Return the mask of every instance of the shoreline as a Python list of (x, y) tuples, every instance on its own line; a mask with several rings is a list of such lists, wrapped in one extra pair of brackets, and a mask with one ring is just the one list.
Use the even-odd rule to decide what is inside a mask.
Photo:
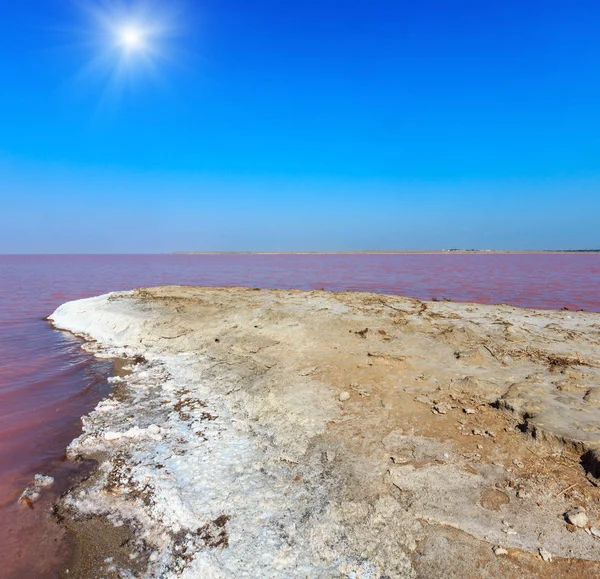
[[(107, 457), (101, 454), (92, 454), (84, 457), (72, 455), (68, 461), (74, 464), (87, 463), (87, 470), (75, 483), (69, 487), (55, 503), (52, 516), (66, 532), (69, 549), (57, 579), (70, 579), (74, 577), (85, 579), (94, 579), (99, 576), (97, 572), (104, 567), (110, 574), (110, 567), (105, 564), (107, 559), (112, 559), (115, 565), (122, 564), (134, 571), (143, 572), (144, 560), (138, 562), (142, 565), (132, 565), (128, 545), (135, 543), (134, 532), (127, 524), (117, 528), (105, 517), (81, 518), (61, 500), (65, 495), (83, 487), (91, 480), (98, 476), (102, 464)], [(111, 359), (114, 366), (107, 381), (112, 385), (110, 391), (104, 399), (124, 396), (120, 391), (120, 381), (125, 379), (131, 372), (130, 367), (137, 361), (116, 357)], [(53, 330), (60, 331), (51, 323)]]
[[(556, 520), (546, 520), (528, 503), (541, 492), (539, 485), (522, 491), (510, 486), (511, 470), (547, 472), (547, 467), (527, 453), (556, 452), (567, 462), (591, 450), (589, 441), (580, 440), (559, 421), (554, 429), (542, 425), (554, 408), (531, 412), (533, 402), (517, 383), (506, 391), (485, 372), (491, 368), (500, 373), (534, 370), (556, 382), (556, 372), (565, 372), (574, 392), (582, 379), (597, 385), (598, 344), (578, 335), (580, 350), (576, 357), (545, 343), (564, 331), (577, 334), (580, 322), (591, 325), (596, 341), (595, 314), (528, 310), (504, 306), (428, 302), (388, 295), (225, 288), (168, 287), (117, 293), (64, 305), (51, 316), (55, 325), (87, 339), (85, 349), (101, 357), (122, 356), (133, 362), (130, 374), (112, 379), (121, 392), (106, 398), (84, 421), (84, 433), (68, 447), (72, 457), (103, 453), (96, 474), (67, 494), (60, 504), (73, 516), (96, 517), (120, 529), (133, 522), (137, 539), (101, 572), (112, 572), (127, 563), (126, 552), (137, 557), (136, 577), (194, 577), (201, 573), (227, 576), (241, 566), (255, 576), (296, 577), (334, 572), (346, 576), (419, 577), (442, 562), (461, 571), (461, 548), (480, 551), (492, 570), (534, 578), (550, 564), (540, 559), (539, 548), (552, 549), (554, 577), (581, 566), (581, 577), (600, 576), (600, 541), (582, 530), (572, 533)], [(513, 324), (512, 337), (487, 335), (486, 348), (477, 341), (477, 327), (493, 318), (496, 323), (519, 318), (543, 339), (543, 348), (526, 353), (513, 347), (525, 335)], [(563, 492), (574, 473), (566, 471), (549, 475), (553, 492), (542, 499), (555, 510), (567, 500), (580, 502), (578, 486), (589, 484), (588, 494), (597, 492), (581, 469), (573, 489)], [(407, 338), (435, 342), (463, 378), (450, 379), (448, 369), (408, 348)], [(442, 476), (452, 485), (450, 506), (436, 510), (435, 483)], [(460, 545), (451, 549), (436, 544), (428, 557), (419, 552), (421, 544), (446, 537)], [(500, 520), (516, 516), (519, 507), (529, 524), (512, 521), (509, 535)], [(506, 447), (521, 466), (505, 465), (497, 449)], [(460, 489), (465, 485), (481, 495), (474, 506)], [(310, 542), (315, 529), (326, 539), (327, 548)], [(547, 535), (541, 546), (533, 531), (541, 525)], [(504, 545), (510, 556), (498, 557), (490, 548)], [(539, 381), (526, 386), (543, 394)], [(476, 506), (477, 516), (465, 516), (463, 512)], [(402, 386), (390, 382), (390, 375), (401, 378)], [(453, 433), (444, 423), (453, 416)], [(540, 317), (558, 330), (541, 326)], [(500, 357), (507, 343), (514, 348)], [(323, 343), (318, 333), (330, 333)], [(438, 385), (449, 379), (450, 388)]]
[(285, 252), (246, 252), (242, 251), (220, 252), (175, 252), (171, 255), (439, 255), (532, 255), (547, 254), (551, 255), (564, 254), (600, 254), (600, 249), (592, 249), (590, 250), (375, 250), (353, 251), (329, 251)]

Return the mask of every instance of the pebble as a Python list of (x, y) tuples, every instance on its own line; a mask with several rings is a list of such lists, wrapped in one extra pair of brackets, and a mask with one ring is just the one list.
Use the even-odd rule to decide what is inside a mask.
[(586, 513), (584, 509), (580, 507), (575, 507), (565, 513), (565, 517), (568, 522), (576, 527), (583, 528), (587, 526), (589, 520)]
[(595, 527), (591, 527), (590, 530), (590, 532), (593, 536), (598, 537), (600, 538), (600, 529), (599, 529)]
[(463, 408), (463, 412), (466, 414), (474, 414), (477, 412), (474, 409), (470, 408)]
[(416, 401), (425, 404), (430, 404), (431, 402), (432, 401), (428, 398), (424, 396), (418, 396), (413, 399)]
[(552, 557), (551, 553), (542, 547), (539, 550), (539, 554), (542, 559), (546, 562), (552, 562)]
[(54, 478), (50, 476), (43, 476), (45, 475), (36, 474), (34, 478), (34, 481), (37, 486), (49, 486), (53, 484), (54, 482)]
[(435, 414), (446, 414), (448, 409), (448, 407), (444, 404), (439, 404), (432, 407), (432, 412)]
[(343, 391), (339, 396), (339, 400), (342, 402), (346, 401), (350, 399), (350, 393), (346, 391)]
[(514, 459), (513, 462), (513, 464), (519, 468), (524, 468), (524, 463), (518, 459)]
[(496, 556), (507, 555), (508, 555), (508, 551), (504, 548), (499, 546), (495, 546), (494, 548), (493, 546), (493, 551)]

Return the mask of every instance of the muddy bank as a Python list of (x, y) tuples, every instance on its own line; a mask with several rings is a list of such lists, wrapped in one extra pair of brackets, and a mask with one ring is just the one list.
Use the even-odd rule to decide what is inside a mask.
[(98, 521), (115, 540), (102, 547), (87, 576), (142, 577), (600, 577), (600, 494), (596, 456), (600, 441), (600, 315), (580, 312), (543, 312), (509, 307), (429, 302), (372, 294), (166, 287), (119, 293), (66, 304), (51, 316), (55, 325), (89, 339), (86, 348), (100, 356), (123, 356), (131, 361), (131, 374), (114, 379), (120, 388), (84, 420), (84, 434), (69, 446), (70, 457), (101, 457), (98, 472), (65, 496), (60, 503), (61, 514), (76, 521)]
[[(62, 517), (60, 498), (74, 487), (84, 483), (97, 469), (97, 457), (64, 457), (50, 461), (39, 470), (40, 474), (32, 475), (28, 485), (16, 489), (3, 506), (4, 519), (0, 534), (3, 551), (5, 565), (0, 571), (2, 579), (27, 579), (56, 578), (69, 567), (72, 571), (81, 567), (71, 563), (88, 557), (84, 554), (89, 549), (80, 547), (86, 530), (77, 527), (77, 522), (68, 517)], [(109, 375), (124, 377), (128, 375), (127, 366), (131, 364), (131, 360), (115, 359), (106, 366), (105, 373), (96, 377), (96, 381), (104, 383), (102, 389), (105, 396), (111, 391)], [(72, 435), (82, 431), (80, 426)], [(73, 576), (86, 576), (76, 572)], [(118, 395), (118, 389), (114, 389), (113, 394)], [(32, 558), (32, 547), (36, 556)]]

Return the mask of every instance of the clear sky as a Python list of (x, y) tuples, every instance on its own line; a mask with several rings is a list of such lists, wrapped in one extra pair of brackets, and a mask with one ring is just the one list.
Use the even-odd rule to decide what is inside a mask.
[[(600, 247), (600, 3), (596, 0), (442, 0), (318, 0), (246, 0), (132, 1), (7, 0), (0, 2), (0, 253), (161, 252), (196, 250), (318, 250), (480, 248), (587, 248)], [(142, 35), (129, 45), (124, 35), (132, 27)]]

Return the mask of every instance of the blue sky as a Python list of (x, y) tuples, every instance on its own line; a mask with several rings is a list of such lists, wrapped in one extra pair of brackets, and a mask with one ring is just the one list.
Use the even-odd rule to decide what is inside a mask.
[[(600, 247), (600, 3), (589, 1), (387, 1), (194, 0), (190, 2), (22, 0), (0, 4), (0, 79), (0, 253), (159, 252), (194, 250), (304, 250), (427, 249), (448, 247), (543, 248)], [(143, 11), (145, 20), (171, 24), (169, 30), (148, 41), (159, 53), (149, 70), (142, 55), (131, 55), (118, 78), (113, 74), (122, 55), (90, 14), (90, 6), (116, 20), (131, 21)]]

